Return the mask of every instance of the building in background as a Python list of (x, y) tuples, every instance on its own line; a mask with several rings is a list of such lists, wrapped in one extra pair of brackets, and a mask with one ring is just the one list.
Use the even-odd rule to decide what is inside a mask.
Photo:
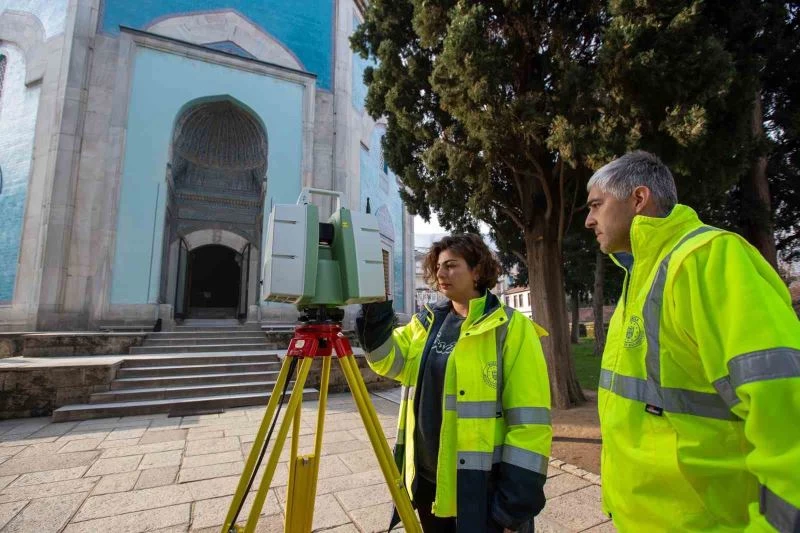
[[(134, 2), (127, 0), (0, 0), (0, 214), (0, 330), (95, 329), (104, 324), (163, 321), (166, 329), (177, 319), (192, 317), (236, 318), (248, 321), (291, 319), (293, 307), (260, 302), (260, 283), (268, 215), (274, 203), (294, 203), (304, 185), (344, 192), (344, 206), (363, 211), (368, 204), (380, 223), (387, 292), (402, 315), (414, 310), (413, 221), (400, 200), (397, 180), (384, 163), (380, 147), (386, 124), (373, 121), (365, 111), (364, 61), (350, 50), (348, 38), (362, 19), (364, 6), (361, 0), (225, 0)], [(316, 200), (327, 217), (332, 205), (325, 200)]]

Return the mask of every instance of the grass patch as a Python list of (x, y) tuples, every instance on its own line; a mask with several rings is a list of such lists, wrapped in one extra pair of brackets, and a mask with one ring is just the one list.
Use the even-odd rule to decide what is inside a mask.
[(592, 390), (597, 390), (598, 386), (601, 364), (601, 357), (597, 357), (593, 355), (594, 345), (594, 340), (589, 338), (582, 338), (578, 345), (571, 345), (574, 365), (578, 380), (582, 388)]

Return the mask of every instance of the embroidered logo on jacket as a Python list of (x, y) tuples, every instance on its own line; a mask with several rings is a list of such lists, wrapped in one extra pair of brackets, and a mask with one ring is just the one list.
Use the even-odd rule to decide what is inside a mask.
[(486, 384), (493, 389), (497, 389), (497, 365), (495, 361), (492, 361), (483, 366), (483, 379)]
[(625, 335), (624, 346), (628, 348), (634, 348), (640, 346), (644, 339), (644, 327), (642, 319), (636, 316), (631, 316), (627, 326)]

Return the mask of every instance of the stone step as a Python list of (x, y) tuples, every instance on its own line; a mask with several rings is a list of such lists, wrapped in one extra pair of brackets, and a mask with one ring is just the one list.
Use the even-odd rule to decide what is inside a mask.
[(243, 331), (260, 331), (260, 323), (254, 323), (241, 324), (237, 321), (207, 320), (197, 319), (199, 320), (186, 320), (181, 324), (175, 326), (174, 331), (218, 330)]
[(210, 364), (154, 366), (129, 368), (123, 367), (118, 370), (116, 375), (118, 379), (149, 377), (163, 377), (181, 375), (199, 375), (233, 373), (277, 371), (280, 369), (280, 362), (274, 361), (272, 362), (253, 362)]
[(253, 337), (266, 338), (266, 334), (262, 332), (246, 330), (242, 331), (237, 330), (233, 331), (219, 330), (204, 330), (200, 331), (180, 331), (156, 332), (148, 334), (147, 339), (158, 340), (177, 340), (197, 338), (220, 339), (228, 339), (249, 338)]
[(262, 372), (229, 372), (214, 374), (188, 374), (115, 379), (111, 384), (111, 390), (116, 390), (144, 388), (191, 386), (200, 386), (208, 384), (239, 383), (261, 381), (268, 381), (277, 379), (278, 371), (264, 371)]
[(121, 368), (135, 368), (159, 366), (169, 366), (215, 364), (243, 363), (248, 362), (279, 362), (279, 357), (284, 351), (276, 350), (274, 351), (232, 352), (216, 352), (205, 354), (186, 353), (182, 354), (155, 354), (126, 358)]
[(163, 387), (127, 389), (92, 394), (90, 400), (91, 404), (162, 399), (202, 397), (223, 394), (241, 394), (248, 393), (269, 392), (273, 390), (276, 381), (252, 381), (254, 382), (212, 384), (172, 387)]
[[(229, 408), (256, 405), (266, 405), (271, 393), (261, 392), (255, 393), (214, 395), (194, 398), (178, 398), (159, 400), (149, 400), (125, 402), (116, 402), (97, 404), (79, 404), (62, 407), (53, 411), (53, 422), (61, 422), (98, 418), (153, 414), (169, 412), (173, 408), (206, 410), (204, 409)], [(303, 390), (303, 401), (314, 400), (318, 398), (318, 390), (307, 388)]]
[(266, 339), (265, 335), (251, 336), (243, 336), (229, 337), (225, 336), (213, 337), (207, 337), (203, 335), (194, 335), (186, 337), (175, 339), (152, 338), (148, 335), (142, 347), (183, 346), (204, 345), (239, 344), (266, 344)]
[(205, 344), (191, 345), (169, 346), (141, 346), (133, 347), (129, 350), (132, 355), (143, 354), (155, 354), (166, 353), (164, 354), (195, 352), (197, 353), (208, 352), (225, 352), (262, 351), (267, 348), (267, 344), (264, 342), (260, 343), (234, 344)]

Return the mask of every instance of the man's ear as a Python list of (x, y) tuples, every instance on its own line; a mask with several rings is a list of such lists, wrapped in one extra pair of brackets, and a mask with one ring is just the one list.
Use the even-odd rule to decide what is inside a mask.
[(634, 189), (632, 196), (634, 200), (634, 207), (636, 215), (640, 214), (648, 216), (653, 216), (657, 210), (652, 199), (652, 194), (649, 188), (645, 186), (639, 186)]

